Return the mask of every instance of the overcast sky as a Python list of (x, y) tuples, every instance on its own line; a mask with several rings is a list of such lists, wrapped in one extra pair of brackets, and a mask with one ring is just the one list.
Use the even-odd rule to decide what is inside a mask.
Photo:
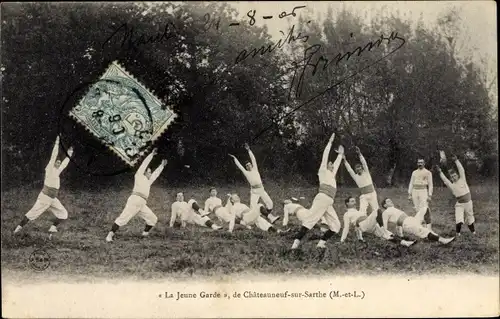
[[(436, 27), (437, 18), (452, 7), (459, 9), (462, 28), (462, 32), (458, 36), (460, 43), (464, 45), (461, 54), (471, 56), (478, 63), (482, 57), (488, 62), (486, 71), (491, 79), (497, 77), (497, 45), (496, 22), (496, 3), (492, 1), (401, 1), (397, 2), (387, 1), (355, 1), (351, 2), (323, 1), (286, 1), (282, 2), (278, 1), (267, 2), (230, 2), (240, 13), (240, 17), (245, 17), (248, 11), (257, 10), (256, 16), (273, 15), (273, 19), (257, 19), (256, 25), (267, 25), (270, 34), (279, 39), (281, 35), (279, 31), (288, 31), (288, 22), (297, 18), (289, 17), (282, 19), (276, 18), (282, 11), (291, 12), (295, 6), (305, 6), (312, 11), (314, 16), (325, 14), (330, 5), (334, 11), (340, 10), (344, 7), (357, 12), (362, 16), (370, 17), (372, 12), (384, 7), (387, 12), (398, 12), (405, 19), (416, 21), (421, 17), (426, 25), (430, 27)], [(306, 9), (297, 9), (297, 14)], [(495, 91), (498, 85), (494, 85)]]
[[(496, 4), (492, 1), (443, 1), (437, 2), (429, 1), (401, 2), (366, 1), (347, 2), (325, 1), (299, 1), (287, 2), (274, 1), (270, 2), (231, 2), (232, 6), (238, 9), (240, 16), (245, 16), (249, 10), (257, 10), (256, 16), (273, 15), (275, 18), (266, 20), (260, 19), (255, 24), (267, 25), (270, 33), (276, 37), (280, 37), (280, 30), (287, 31), (287, 20), (295, 19), (291, 16), (284, 19), (276, 18), (283, 11), (290, 12), (295, 6), (304, 6), (313, 11), (314, 15), (325, 13), (330, 5), (335, 10), (340, 10), (344, 7), (357, 11), (363, 16), (368, 15), (375, 9), (376, 11), (385, 6), (387, 11), (399, 12), (406, 19), (416, 21), (422, 16), (424, 22), (430, 26), (434, 26), (438, 16), (452, 7), (460, 9), (464, 32), (460, 38), (470, 40), (469, 47), (473, 49), (478, 49), (483, 56), (487, 56), (492, 60), (496, 60), (497, 41), (496, 30)], [(300, 13), (303, 9), (299, 9), (295, 12)]]

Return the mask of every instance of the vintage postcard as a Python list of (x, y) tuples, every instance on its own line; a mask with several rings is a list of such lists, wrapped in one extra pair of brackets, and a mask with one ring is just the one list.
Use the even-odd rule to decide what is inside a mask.
[(499, 268), (498, 107), (496, 3), (489, 1), (457, 2), (300, 1), (288, 2), (187, 2), (1, 3), (2, 160), (1, 222), (2, 316), (6, 318), (285, 318), (308, 317), (479, 317), (500, 315)]

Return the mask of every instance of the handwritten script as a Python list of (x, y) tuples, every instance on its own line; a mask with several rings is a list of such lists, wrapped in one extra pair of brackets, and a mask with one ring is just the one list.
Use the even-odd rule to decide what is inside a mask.
[(354, 56), (358, 57), (380, 47), (384, 42), (388, 47), (392, 42), (397, 42), (397, 46), (387, 53), (383, 58), (384, 58), (398, 50), (406, 43), (405, 39), (399, 36), (397, 32), (393, 32), (388, 36), (382, 35), (375, 41), (371, 41), (361, 46), (356, 47), (354, 50), (339, 53), (332, 57), (328, 58), (318, 53), (323, 46), (320, 44), (315, 44), (305, 49), (302, 60), (292, 62), (293, 68), (293, 75), (290, 87), (290, 92), (295, 88), (296, 98), (301, 96), (304, 83), (304, 76), (308, 70), (311, 70), (311, 75), (314, 76), (321, 71), (325, 71), (332, 66), (338, 66), (342, 61), (347, 62)]
[(124, 23), (115, 30), (112, 33), (102, 44), (102, 48), (114, 38), (121, 39), (121, 47), (130, 50), (137, 51), (140, 46), (148, 44), (157, 43), (169, 40), (176, 36), (177, 32), (175, 25), (171, 22), (167, 22), (164, 27), (162, 31), (152, 35), (144, 34), (145, 33), (138, 34), (133, 26), (130, 26), (126, 23)]

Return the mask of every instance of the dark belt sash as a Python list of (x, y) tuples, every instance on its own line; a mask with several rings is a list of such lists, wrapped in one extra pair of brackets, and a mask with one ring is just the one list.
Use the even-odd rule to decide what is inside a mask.
[(142, 193), (138, 192), (134, 192), (136, 191), (132, 192), (132, 195), (135, 195), (140, 197), (147, 201), (147, 199), (148, 197)]
[(413, 188), (413, 189), (418, 190), (425, 190), (427, 189), (427, 185), (419, 185), (421, 184), (415, 185), (414, 183)]
[(457, 198), (458, 203), (466, 203), (470, 201), (471, 201), (471, 196), (470, 192), (466, 194), (458, 197)]
[(336, 194), (337, 189), (334, 187), (330, 185), (326, 184), (320, 184), (318, 193), (319, 192), (325, 194), (334, 199)]
[(52, 187), (51, 187), (44, 185), (42, 191), (42, 193), (46, 195), (51, 198), (56, 198), (58, 194), (59, 189)]
[(251, 189), (256, 189), (263, 188), (263, 184), (259, 184), (255, 185), (251, 185)]
[(375, 191), (373, 184), (368, 185), (363, 187), (360, 187), (360, 190), (361, 194), (369, 194)]
[(406, 218), (409, 218), (407, 217), (409, 216), (404, 213), (402, 214), (401, 215), (396, 222), (396, 225), (399, 226), (403, 226), (403, 224)]

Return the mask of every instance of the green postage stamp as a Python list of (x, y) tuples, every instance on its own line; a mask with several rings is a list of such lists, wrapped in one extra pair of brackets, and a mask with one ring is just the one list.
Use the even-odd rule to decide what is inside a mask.
[(70, 112), (70, 116), (83, 126), (92, 134), (101, 141), (130, 166), (134, 166), (138, 159), (142, 157), (155, 141), (168, 127), (177, 116), (170, 107), (164, 106), (159, 99), (120, 65), (114, 60), (97, 82), (92, 85), (87, 93)]

